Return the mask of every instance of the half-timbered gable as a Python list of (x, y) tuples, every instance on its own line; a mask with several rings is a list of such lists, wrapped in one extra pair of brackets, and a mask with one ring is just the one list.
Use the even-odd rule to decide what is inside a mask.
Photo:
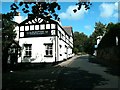
[(20, 38), (33, 37), (47, 36), (56, 35), (56, 31), (57, 29), (56, 28), (57, 22), (56, 22), (53, 20), (51, 20), (42, 16), (35, 16), (29, 15), (28, 19), (27, 19), (21, 23), (19, 25), (19, 32), (20, 30), (19, 35)]

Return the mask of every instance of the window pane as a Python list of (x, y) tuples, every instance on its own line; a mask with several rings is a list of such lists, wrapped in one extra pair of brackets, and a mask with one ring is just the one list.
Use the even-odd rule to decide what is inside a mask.
[(25, 56), (31, 56), (31, 52), (32, 54), (31, 49), (31, 44), (24, 44), (25, 48)]
[(39, 25), (35, 25), (35, 30), (39, 30)]
[(30, 25), (30, 30), (34, 30), (34, 25)]
[(50, 24), (46, 24), (46, 29), (50, 29)]
[(25, 31), (28, 31), (29, 30), (29, 26), (25, 26)]
[(24, 37), (24, 32), (20, 32), (20, 37)]
[(45, 29), (45, 25), (40, 25), (40, 29), (42, 30)]
[(55, 30), (51, 30), (51, 35), (55, 35)]
[(51, 29), (55, 29), (55, 24), (51, 24)]
[(48, 49), (50, 49), (50, 46), (48, 44)]
[(47, 49), (47, 44), (45, 47), (46, 51)]
[(46, 49), (50, 49), (49, 48), (48, 44)]
[(28, 56), (28, 52), (29, 53), (27, 50), (25, 55)]
[(28, 50), (28, 47), (25, 47), (25, 50)]
[(20, 29), (20, 31), (24, 31), (24, 26), (21, 26)]
[(52, 55), (52, 50), (50, 50), (50, 55)]
[(52, 49), (52, 45), (49, 45), (49, 49)]
[(46, 50), (46, 55), (48, 55), (48, 50)]
[(31, 50), (31, 47), (29, 47), (29, 50)]
[(52, 45), (45, 45), (46, 49), (45, 51), (46, 55), (52, 55), (53, 54), (52, 49)]
[(29, 51), (29, 56), (31, 56), (31, 51)]

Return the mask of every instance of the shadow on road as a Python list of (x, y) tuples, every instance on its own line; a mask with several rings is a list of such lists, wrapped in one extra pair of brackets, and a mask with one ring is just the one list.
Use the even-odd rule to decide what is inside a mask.
[(2, 90), (34, 90), (81, 90), (83, 87), (83, 90), (88, 89), (86, 90), (91, 90), (97, 85), (104, 85), (106, 80), (99, 75), (95, 74), (89, 73), (86, 71), (81, 70), (77, 68), (61, 67), (49, 67), (49, 68), (38, 70), (34, 70), (18, 71), (11, 73), (5, 73), (3, 76), (3, 88)]
[(86, 71), (80, 70), (77, 68), (67, 68), (67, 67), (63, 69), (59, 75), (56, 85), (56, 90), (82, 90), (80, 89), (87, 90), (91, 90), (95, 87), (93, 86), (98, 86), (106, 84), (105, 80), (106, 81), (108, 80), (106, 80), (99, 75), (95, 74), (89, 73)]
[(113, 75), (120, 76), (120, 69), (119, 71), (120, 68), (119, 63), (116, 65), (115, 65), (110, 62), (105, 62), (105, 60), (102, 60), (97, 58), (93, 56), (94, 57), (89, 57), (89, 61), (90, 63), (94, 63), (98, 64), (103, 67), (106, 67), (106, 71), (104, 72), (106, 72)]

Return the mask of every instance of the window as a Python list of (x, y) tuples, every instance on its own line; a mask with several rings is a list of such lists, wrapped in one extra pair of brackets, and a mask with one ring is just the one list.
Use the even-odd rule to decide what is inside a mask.
[(59, 55), (62, 56), (62, 54)]
[(62, 34), (61, 38), (64, 40), (64, 35)]
[(24, 32), (20, 32), (20, 37), (24, 37)]
[(60, 40), (62, 38), (62, 34), (59, 30)]
[(46, 29), (50, 29), (50, 24), (46, 24)]
[(59, 45), (61, 49), (62, 46), (63, 45)]
[(30, 25), (30, 30), (34, 30), (34, 25)]
[(53, 44), (44, 44), (45, 46), (45, 57), (52, 57), (53, 55)]
[(28, 31), (29, 30), (29, 26), (25, 26), (25, 31)]
[(24, 44), (25, 50), (25, 57), (31, 57), (32, 53), (32, 44)]
[(20, 29), (20, 31), (24, 31), (24, 26), (21, 26)]
[(41, 26), (40, 24), (40, 29), (43, 30), (45, 29), (45, 25), (43, 23)]
[(51, 35), (55, 35), (55, 30), (51, 30)]
[(55, 29), (55, 24), (51, 24), (51, 29)]
[(35, 30), (39, 30), (39, 25), (35, 25)]

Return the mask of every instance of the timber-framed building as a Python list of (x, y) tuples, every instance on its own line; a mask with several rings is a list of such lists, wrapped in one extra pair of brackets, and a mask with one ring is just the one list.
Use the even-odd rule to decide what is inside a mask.
[(43, 16), (35, 16), (31, 14), (31, 15), (28, 16), (28, 19), (27, 19), (22, 22), (15, 28), (17, 32), (17, 35), (16, 40), (18, 40), (20, 45), (22, 49), (21, 50), (21, 57), (18, 58), (18, 62), (29, 62), (33, 63), (46, 62), (54, 62), (61, 61), (68, 58), (72, 57), (73, 53), (72, 51), (73, 47), (73, 34), (72, 27), (70, 26), (64, 27), (63, 28), (59, 22), (51, 19), (49, 19)]

